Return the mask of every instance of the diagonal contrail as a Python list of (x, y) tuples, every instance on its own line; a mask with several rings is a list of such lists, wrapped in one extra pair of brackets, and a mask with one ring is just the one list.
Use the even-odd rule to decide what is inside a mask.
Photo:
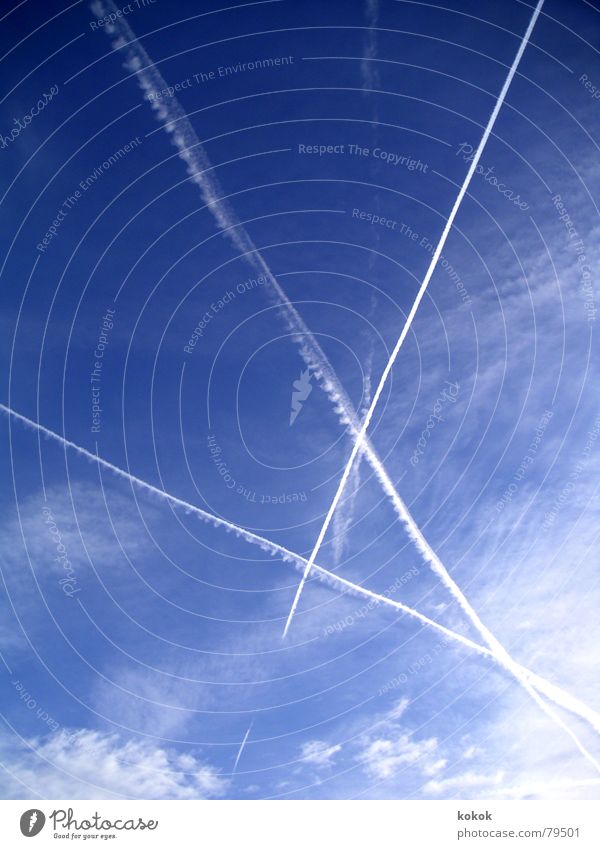
[[(278, 556), (302, 572), (306, 566), (307, 559), (283, 546), (214, 515), (161, 489), (137, 477), (29, 418), (0, 403), (0, 411), (87, 459), (152, 495), (199, 518), (212, 525), (230, 532), (274, 556)], [(418, 611), (400, 602), (367, 589), (323, 568), (315, 563), (313, 569), (314, 576), (332, 589), (361, 598), (366, 598), (405, 614), (450, 639), (482, 656), (499, 663), (495, 654), (489, 649), (431, 619)], [(519, 665), (520, 671), (537, 690), (556, 704), (586, 721), (600, 734), (600, 715), (580, 700), (528, 669)]]
[[(113, 13), (119, 12), (112, 0), (98, 0), (91, 6), (97, 17), (104, 17), (105, 7), (112, 8), (114, 22), (104, 26), (108, 34), (118, 36), (112, 46), (127, 53), (127, 67), (136, 74), (140, 85), (187, 166), (191, 178), (199, 187), (206, 203), (214, 215), (218, 225), (257, 269), (267, 276), (305, 361), (316, 373), (337, 410), (355, 437), (350, 466), (359, 451), (364, 451), (415, 544), (456, 599), (493, 651), (500, 651), (499, 660), (508, 668), (511, 663), (513, 672), (518, 666), (483, 624), (466, 598), (428, 544), (397, 493), (381, 462), (365, 438), (370, 415), (360, 429), (352, 404), (320, 347), (281, 288), (256, 246), (222, 196), (220, 185), (212, 173), (212, 166), (185, 113), (175, 97), (162, 95), (167, 85), (123, 17)], [(459, 195), (429, 269), (407, 321), (405, 336), (429, 282), (454, 218), (511, 81), (543, 4), (539, 1), (470, 169), (468, 178)], [(312, 556), (308, 562), (284, 630), (285, 636), (307, 576), (314, 563)], [(392, 364), (388, 364), (370, 410), (371, 415)], [(559, 718), (553, 714), (543, 701), (539, 700), (540, 707), (572, 736)], [(540, 698), (526, 681), (519, 679), (536, 701)], [(575, 738), (576, 744), (600, 771), (600, 766), (588, 755)], [(404, 340), (402, 335), (393, 357)], [(341, 490), (348, 479), (345, 473)], [(327, 527), (331, 519), (329, 513), (326, 521)]]

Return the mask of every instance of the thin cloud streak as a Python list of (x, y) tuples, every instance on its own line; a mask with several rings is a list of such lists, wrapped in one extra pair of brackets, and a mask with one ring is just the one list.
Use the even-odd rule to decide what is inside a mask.
[[(125, 20), (117, 15), (114, 22), (105, 27), (107, 34), (117, 36), (112, 46), (126, 54), (126, 67), (136, 74), (139, 83), (163, 127), (169, 134), (193, 181), (199, 188), (219, 227), (259, 273), (263, 274), (269, 281), (276, 304), (282, 308), (287, 328), (293, 335), (305, 363), (321, 383), (341, 423), (347, 427), (354, 441), (369, 462), (384, 491), (390, 499), (410, 538), (423, 558), (462, 605), (464, 597), (427, 541), (409, 512), (370, 441), (347, 394), (318, 342), (284, 292), (255, 244), (223, 197), (222, 189), (212, 171), (212, 165), (186, 114), (175, 97), (164, 97), (160, 94), (169, 87)], [(116, 9), (112, 0), (98, 1), (93, 6), (94, 13), (101, 17), (107, 6)], [(309, 565), (295, 598), (284, 632), (285, 636), (310, 567)], [(474, 173), (478, 159), (476, 155), (468, 174)], [(433, 256), (430, 271), (439, 257), (441, 250)], [(478, 629), (477, 616), (473, 621)]]
[(365, 16), (367, 23), (367, 29), (365, 42), (361, 64), (361, 71), (363, 78), (363, 89), (370, 92), (379, 86), (379, 75), (375, 61), (377, 57), (377, 35), (376, 31), (379, 21), (379, 0), (366, 0), (365, 7)]

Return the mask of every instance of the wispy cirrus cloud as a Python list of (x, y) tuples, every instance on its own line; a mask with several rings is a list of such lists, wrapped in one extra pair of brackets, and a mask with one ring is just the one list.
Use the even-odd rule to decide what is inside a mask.
[(303, 762), (320, 767), (328, 767), (332, 766), (336, 755), (341, 751), (341, 744), (336, 744), (330, 745), (323, 741), (319, 740), (312, 740), (302, 744), (300, 757)]

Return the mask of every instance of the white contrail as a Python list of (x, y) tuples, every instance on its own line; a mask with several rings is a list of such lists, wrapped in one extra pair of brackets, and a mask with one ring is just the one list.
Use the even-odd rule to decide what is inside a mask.
[(33, 811), (32, 815), (30, 816), (29, 825), (29, 832), (31, 832), (38, 818), (38, 815), (36, 811)]
[[(268, 279), (277, 304), (282, 308), (287, 325), (299, 347), (304, 362), (318, 378), (331, 401), (341, 422), (346, 425), (358, 448), (354, 453), (363, 452), (418, 551), (451, 593), (493, 651), (500, 649), (504, 658), (509, 656), (484, 625), (425, 538), (396, 489), (384, 466), (366, 434), (366, 427), (361, 427), (352, 403), (318, 342), (295, 309), (251, 238), (222, 197), (222, 189), (212, 171), (212, 166), (187, 116), (175, 97), (161, 97), (160, 92), (168, 88), (166, 83), (123, 18), (119, 17), (114, 28), (105, 27), (109, 33), (121, 31), (114, 47), (127, 52), (129, 68), (135, 72), (140, 84), (162, 124), (170, 135), (194, 182), (198, 186), (218, 225), (258, 271)], [(469, 171), (468, 181), (475, 170), (491, 129), (543, 4), (543, 0), (538, 4)], [(454, 217), (466, 190), (467, 181), (458, 197), (405, 328), (405, 336), (437, 262)], [(252, 539), (241, 528), (239, 532), (246, 539), (268, 548), (266, 541), (258, 537)], [(287, 551), (283, 558), (299, 564)], [(320, 569), (321, 580), (332, 574)], [(286, 626), (286, 632), (297, 602), (297, 598)], [(313, 564), (306, 563), (305, 577)], [(297, 595), (298, 599), (305, 580), (304, 576)]]
[[(269, 279), (304, 359), (321, 380), (326, 391), (334, 402), (339, 416), (356, 434), (350, 465), (359, 451), (364, 451), (418, 548), (434, 558), (430, 562), (435, 571), (438, 563), (442, 570), (440, 577), (447, 576), (444, 581), (454, 593), (466, 612), (472, 608), (425, 540), (394, 488), (377, 456), (365, 438), (370, 417), (359, 431), (351, 403), (322, 350), (290, 302), (250, 237), (224, 199), (218, 182), (212, 173), (212, 166), (185, 113), (174, 96), (164, 96), (167, 85), (123, 17), (115, 15), (115, 23), (104, 26), (108, 34), (118, 34), (113, 47), (126, 52), (128, 69), (135, 72), (141, 87), (185, 163), (191, 178), (199, 187), (206, 203), (215, 217), (218, 225), (232, 240), (241, 252), (247, 255), (252, 264)], [(487, 138), (486, 133), (472, 162), (467, 181), (460, 193), (427, 273), (431, 276), (459, 205), (478, 162)], [(540, 0), (534, 14), (486, 131), (488, 135), (530, 35), (542, 5)], [(91, 5), (97, 17), (105, 17), (105, 7), (112, 8), (113, 14), (119, 12), (112, 0), (98, 1)], [(306, 578), (314, 562), (313, 556), (308, 562), (284, 631), (285, 636)], [(429, 281), (427, 275), (405, 326), (406, 334)], [(370, 411), (374, 409), (382, 387), (381, 382)], [(481, 634), (487, 640), (486, 633), (502, 648), (486, 628)], [(385, 384), (390, 367), (389, 363), (382, 379)], [(479, 619), (473, 610), (472, 620), (476, 625)], [(514, 667), (519, 666), (501, 649)], [(348, 475), (342, 478), (344, 486)]]
[[(423, 535), (396, 489), (361, 424), (350, 400), (320, 345), (289, 300), (253, 241), (223, 198), (223, 193), (218, 181), (212, 172), (212, 165), (186, 114), (175, 97), (163, 94), (169, 87), (123, 17), (114, 15), (115, 23), (104, 27), (108, 34), (117, 36), (113, 47), (125, 52), (127, 64), (136, 74), (139, 84), (186, 165), (191, 178), (199, 188), (218, 225), (246, 257), (249, 262), (269, 280), (277, 304), (282, 308), (288, 328), (293, 334), (305, 363), (321, 382), (341, 421), (345, 425), (371, 465), (384, 491), (388, 496), (416, 548), (460, 604), (478, 630), (484, 635), (479, 619)], [(483, 147), (527, 42), (542, 5), (542, 0), (536, 9), (469, 171), (469, 176), (474, 172)], [(106, 15), (105, 6), (110, 7), (114, 13), (118, 11), (112, 0), (98, 0), (92, 7), (99, 18)], [(441, 252), (442, 241), (433, 257), (428, 273), (430, 277)], [(454, 209), (444, 234), (450, 230)], [(455, 205), (456, 210), (462, 199), (463, 190)]]
[[(493, 128), (542, 7), (545, 0), (539, 0), (488, 121), (476, 151), (445, 225), (416, 297), (397, 341), (382, 374), (369, 408), (364, 418), (336, 492), (318, 536), (304, 574), (297, 591), (284, 630), (285, 637), (298, 603), (305, 582), (311, 568), (312, 563), (320, 548), (351, 471), (355, 459), (362, 447), (374, 412), (389, 375), (412, 324), (421, 301), (424, 296), (458, 212)], [(495, 644), (500, 645), (487, 630), (458, 587), (447, 572), (437, 557), (434, 567), (441, 568), (440, 576), (472, 620), (487, 640), (491, 637)]]
[[(304, 570), (308, 561), (302, 556), (272, 541), (225, 520), (148, 483), (29, 418), (0, 403), (0, 411), (65, 447), (70, 449), (141, 489), (191, 514), (216, 527), (220, 527), (252, 544), (258, 545), (261, 549), (273, 556), (279, 556), (283, 561), (291, 564), (300, 571)], [(495, 653), (465, 636), (448, 628), (405, 604), (367, 589), (327, 570), (315, 563), (312, 568), (316, 578), (336, 591), (371, 600), (394, 609), (398, 612), (406, 615), (480, 655), (499, 663)], [(519, 665), (520, 672), (527, 677), (532, 686), (556, 704), (585, 720), (600, 734), (600, 715), (579, 700), (530, 670)]]
[(240, 759), (246, 744), (249, 735), (252, 727), (253, 722), (251, 722), (247, 730), (239, 748), (235, 761), (233, 768), (233, 773), (235, 773)]
[(112, 0), (97, 0), (91, 4), (92, 12), (100, 19), (107, 18), (110, 12), (112, 20), (103, 27), (107, 34), (117, 36), (112, 46), (126, 54), (126, 68), (136, 74), (140, 86), (163, 127), (171, 136), (171, 140), (186, 165), (191, 179), (199, 188), (205, 202), (216, 219), (219, 228), (226, 231), (228, 236), (242, 253), (256, 251), (255, 247), (242, 227), (238, 227), (235, 215), (222, 195), (222, 191), (218, 181), (212, 172), (212, 165), (185, 112), (175, 97), (166, 93), (169, 87)]

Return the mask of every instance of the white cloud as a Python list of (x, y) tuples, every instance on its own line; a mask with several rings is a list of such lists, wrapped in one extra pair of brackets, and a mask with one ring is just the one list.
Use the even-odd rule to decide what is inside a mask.
[(114, 798), (181, 799), (199, 799), (224, 795), (228, 784), (213, 767), (203, 762), (195, 755), (161, 747), (144, 740), (124, 739), (117, 734), (83, 729), (69, 732), (62, 730), (48, 737), (31, 739), (20, 745), (2, 743), (2, 760), (6, 784), (1, 790), (4, 798), (23, 798), (34, 794), (44, 798), (75, 799)]
[[(401, 766), (416, 766), (426, 774), (430, 774), (434, 765), (429, 757), (438, 749), (438, 741), (434, 738), (430, 738), (420, 741), (413, 741), (409, 734), (404, 733), (397, 737), (384, 737), (373, 739), (357, 757), (364, 766), (370, 776), (382, 780), (391, 778)], [(445, 761), (439, 760), (437, 768), (439, 769), (444, 766)]]
[(394, 704), (376, 723), (377, 732), (364, 735), (360, 742), (361, 748), (356, 758), (363, 766), (370, 777), (380, 780), (391, 779), (401, 767), (411, 766), (416, 768), (424, 775), (431, 776), (441, 771), (446, 766), (446, 760), (439, 756), (437, 739), (433, 737), (417, 740), (398, 722), (404, 715), (409, 705), (408, 699), (404, 698)]
[(569, 778), (556, 780), (539, 777), (527, 778), (521, 783), (513, 784), (508, 782), (508, 777), (504, 771), (500, 770), (493, 774), (470, 771), (458, 774), (446, 779), (429, 781), (423, 788), (425, 792), (439, 798), (463, 798), (526, 799), (533, 800), (556, 799), (563, 800), (567, 798), (579, 799), (597, 798), (599, 779), (581, 778)]
[(498, 792), (504, 778), (504, 773), (499, 771), (492, 775), (469, 771), (444, 779), (428, 781), (423, 790), (435, 796), (442, 796), (447, 798), (453, 795), (464, 796), (471, 799), (474, 794), (479, 795), (484, 791), (483, 795), (490, 794), (492, 798), (498, 798)]

